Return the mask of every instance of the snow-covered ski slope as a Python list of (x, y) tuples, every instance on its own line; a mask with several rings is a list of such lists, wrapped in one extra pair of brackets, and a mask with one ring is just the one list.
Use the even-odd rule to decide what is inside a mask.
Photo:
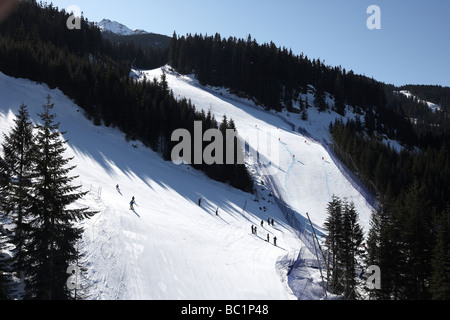
[[(69, 141), (67, 156), (75, 156), (73, 163), (78, 166), (73, 172), (81, 177), (76, 181), (83, 185), (83, 189), (92, 191), (79, 205), (87, 205), (101, 212), (92, 219), (84, 222), (85, 233), (79, 249), (85, 253), (86, 283), (90, 285), (88, 299), (194, 299), (264, 299), (276, 300), (297, 299), (287, 283), (286, 270), (277, 262), (295, 258), (302, 245), (275, 205), (266, 201), (267, 212), (260, 211), (253, 195), (238, 191), (226, 185), (212, 181), (202, 173), (164, 161), (159, 155), (135, 142), (126, 142), (124, 134), (114, 129), (95, 126), (83, 116), (82, 111), (58, 90), (51, 90), (46, 86), (22, 79), (15, 79), (0, 73), (0, 132), (8, 132), (19, 106), (25, 102), (34, 121), (38, 122), (41, 106), (46, 103), (46, 95), (51, 95), (61, 130), (67, 131), (66, 137)], [(276, 221), (274, 227), (260, 226), (260, 220), (270, 217)], [(136, 197), (135, 213), (128, 208), (132, 195)], [(258, 236), (251, 234), (251, 225), (258, 226)], [(278, 247), (273, 246), (273, 236), (278, 237)], [(202, 197), (202, 208), (196, 202)], [(264, 240), (270, 235), (270, 244)], [(219, 216), (214, 215), (219, 206)], [(118, 183), (120, 192), (115, 189)]]
[[(333, 195), (353, 201), (360, 216), (360, 223), (368, 230), (373, 201), (368, 194), (363, 192), (363, 188), (357, 185), (357, 181), (349, 181), (349, 175), (335, 157), (329, 154), (327, 144), (331, 142), (328, 132), (328, 124), (340, 116), (334, 112), (318, 113), (317, 109), (309, 108), (307, 121), (302, 121), (299, 114), (284, 112), (265, 111), (261, 106), (256, 106), (254, 102), (229, 93), (226, 89), (200, 85), (194, 76), (183, 76), (173, 71), (169, 66), (149, 71), (135, 71), (138, 76), (150, 79), (155, 78), (159, 80), (164, 71), (170, 88), (176, 97), (190, 99), (198, 110), (210, 111), (220, 123), (224, 115), (229, 119), (233, 119), (241, 136), (250, 141), (254, 141), (257, 134), (260, 140), (259, 149), (266, 159), (265, 163), (271, 163), (269, 174), (274, 182), (278, 192), (288, 205), (297, 211), (300, 220), (304, 221), (308, 212), (314, 224), (320, 229), (325, 221), (327, 204)], [(314, 99), (312, 94), (308, 92), (308, 100), (312, 103)], [(355, 117), (349, 110), (346, 117)], [(270, 144), (271, 148), (265, 148), (262, 144)], [(327, 101), (330, 105), (334, 102), (328, 97)]]
[[(27, 105), (33, 121), (39, 122), (39, 114), (48, 94), (52, 97), (61, 130), (67, 131), (68, 146), (67, 154), (77, 166), (72, 173), (80, 176), (77, 182), (90, 192), (78, 205), (86, 205), (99, 212), (95, 217), (81, 223), (85, 230), (79, 249), (85, 254), (82, 262), (86, 268), (83, 285), (89, 286), (86, 298), (96, 300), (128, 300), (133, 299), (180, 300), (268, 300), (323, 299), (319, 271), (313, 263), (301, 264), (288, 276), (288, 272), (301, 250), (303, 259), (312, 262), (315, 258), (288, 223), (266, 186), (260, 183), (262, 176), (257, 165), (251, 166), (258, 192), (257, 196), (238, 191), (226, 185), (211, 180), (202, 173), (190, 168), (163, 161), (161, 157), (138, 142), (126, 142), (124, 134), (115, 129), (95, 126), (84, 117), (82, 110), (58, 90), (51, 90), (45, 85), (22, 79), (15, 79), (0, 73), (0, 134), (8, 132), (19, 106), (23, 103)], [(371, 208), (342, 173), (321, 144), (292, 131), (291, 127), (277, 115), (265, 112), (246, 101), (228, 94), (223, 89), (203, 88), (192, 78), (167, 73), (167, 79), (174, 94), (190, 98), (197, 108), (211, 109), (219, 121), (225, 113), (234, 120), (241, 134), (255, 130), (277, 132), (280, 137), (272, 137), (280, 142), (281, 158), (272, 177), (277, 190), (287, 203), (298, 211), (300, 218), (308, 211), (317, 227), (322, 227), (327, 203), (333, 194), (347, 197), (356, 203), (363, 225), (367, 226)], [(333, 114), (314, 115), (311, 110), (309, 133), (317, 139), (326, 132), (316, 123), (324, 117), (334, 118)], [(145, 72), (147, 77), (160, 76), (162, 69)], [(130, 210), (129, 205), (132, 196), (136, 197), (135, 211)], [(251, 234), (251, 225), (258, 226), (258, 235)], [(275, 219), (275, 226), (267, 226), (267, 218)], [(276, 235), (278, 247), (272, 243)], [(202, 198), (201, 208), (197, 203)]]

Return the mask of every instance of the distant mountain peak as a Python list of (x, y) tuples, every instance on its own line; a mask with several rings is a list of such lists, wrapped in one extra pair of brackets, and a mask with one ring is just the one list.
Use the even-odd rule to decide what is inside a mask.
[(143, 34), (147, 34), (149, 33), (141, 29), (133, 30), (122, 24), (118, 22), (109, 20), (110, 19), (104, 19), (100, 22), (96, 24), (100, 29), (103, 32), (107, 31), (120, 35), (134, 35)]

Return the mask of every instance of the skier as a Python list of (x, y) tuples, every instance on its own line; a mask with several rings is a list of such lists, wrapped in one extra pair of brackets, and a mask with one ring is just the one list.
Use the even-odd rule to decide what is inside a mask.
[(218, 216), (218, 214), (219, 208), (217, 206), (216, 212), (216, 216)]
[(270, 242), (270, 236), (271, 235), (267, 234), (267, 242)]
[(130, 210), (134, 210), (134, 203), (135, 205), (134, 196), (130, 202)]
[(274, 226), (274, 221), (275, 220), (271, 219), (271, 225)]
[(263, 227), (264, 222), (265, 221), (261, 220), (261, 227)]
[(251, 226), (252, 234), (256, 234), (255, 233), (254, 225)]
[(360, 279), (363, 279), (364, 275), (364, 270), (361, 270), (361, 272), (359, 276)]
[(277, 246), (277, 242), (276, 244), (277, 240), (277, 237), (274, 237), (274, 245)]
[(198, 203), (200, 207), (201, 205), (201, 198), (199, 198)]

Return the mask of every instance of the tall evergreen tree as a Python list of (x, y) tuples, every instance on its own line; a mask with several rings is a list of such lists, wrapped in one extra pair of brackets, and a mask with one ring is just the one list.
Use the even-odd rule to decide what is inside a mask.
[(339, 114), (343, 116), (345, 116), (346, 111), (345, 110), (345, 106), (344, 97), (345, 97), (344, 93), (344, 89), (340, 75), (336, 76), (334, 92), (335, 99), (334, 110)]
[(314, 95), (314, 104), (317, 109), (318, 107), (318, 111), (321, 112), (323, 112), (327, 110), (328, 108), (328, 106), (326, 102), (326, 97), (325, 92), (321, 86), (319, 85), (316, 89)]
[(343, 272), (342, 272), (339, 259), (342, 240), (342, 224), (343, 210), (341, 201), (338, 196), (333, 195), (332, 200), (328, 205), (327, 210), (327, 218), (324, 225), (325, 229), (328, 233), (327, 239), (326, 244), (327, 242), (327, 278), (328, 290), (333, 293), (337, 293), (342, 291), (342, 284), (340, 280)]
[[(368, 266), (372, 265), (376, 265), (380, 267), (380, 262), (382, 254), (382, 224), (383, 222), (382, 218), (383, 210), (379, 209), (377, 211), (373, 211), (371, 216), (370, 225), (370, 229), (368, 234), (367, 243), (367, 251), (366, 262)], [(377, 292), (379, 291), (370, 291), (369, 294), (370, 298), (378, 299)]]
[(431, 269), (430, 265), (432, 248), (431, 229), (431, 220), (424, 187), (419, 184), (418, 180), (415, 179), (404, 195), (400, 197), (398, 213), (400, 224), (402, 227), (401, 233), (402, 253), (404, 256), (404, 263), (400, 271), (404, 276), (402, 286), (404, 289), (404, 299), (429, 299), (428, 285)]
[(54, 106), (48, 96), (48, 102), (43, 107), (43, 112), (39, 115), (42, 121), (41, 125), (37, 126), (36, 144), (40, 157), (36, 159), (36, 175), (34, 185), (34, 193), (33, 216), (30, 222), (29, 241), (26, 246), (29, 257), (29, 263), (26, 270), (26, 289), (25, 298), (29, 299), (58, 300), (70, 299), (70, 293), (66, 285), (68, 277), (66, 272), (68, 267), (78, 261), (80, 254), (77, 249), (76, 244), (82, 234), (82, 229), (74, 226), (74, 222), (91, 217), (96, 213), (85, 208), (77, 209), (67, 207), (83, 197), (87, 193), (79, 192), (79, 186), (74, 186), (73, 182), (77, 177), (68, 175), (75, 166), (67, 166), (73, 158), (65, 158), (64, 153), (66, 149), (65, 145), (68, 141), (62, 140), (59, 130), (59, 123), (54, 123), (55, 115), (50, 113)]
[(385, 300), (395, 299), (399, 294), (396, 290), (400, 275), (398, 271), (401, 259), (398, 235), (394, 222), (387, 205), (381, 203), (379, 209), (373, 212), (371, 217), (370, 228), (367, 240), (367, 251), (366, 262), (368, 266), (375, 265), (379, 267), (382, 271), (381, 286), (381, 290), (370, 290), (369, 295), (373, 299)]
[(356, 291), (356, 274), (357, 260), (362, 257), (363, 230), (359, 223), (359, 218), (353, 202), (344, 201), (343, 206), (344, 210), (342, 231), (343, 235), (342, 247), (340, 251), (342, 255), (340, 259), (342, 262), (344, 272), (343, 277), (344, 290), (343, 293), (345, 298), (353, 300), (357, 298)]
[(450, 207), (448, 207), (442, 214), (439, 220), (437, 231), (437, 238), (436, 245), (433, 251), (432, 264), (432, 270), (433, 268), (430, 284), (430, 290), (432, 294), (432, 298), (436, 300), (450, 300)]
[(8, 180), (6, 194), (4, 194), (6, 205), (5, 209), (6, 213), (15, 225), (14, 232), (13, 242), (15, 246), (14, 263), (14, 268), (22, 278), (24, 269), (25, 257), (24, 247), (27, 236), (27, 221), (30, 217), (32, 204), (32, 181), (34, 173), (33, 162), (34, 158), (35, 148), (33, 133), (33, 125), (29, 118), (29, 114), (26, 106), (22, 104), (9, 134), (4, 136), (4, 141), (2, 145), (4, 154), (4, 162), (9, 171), (10, 176)]

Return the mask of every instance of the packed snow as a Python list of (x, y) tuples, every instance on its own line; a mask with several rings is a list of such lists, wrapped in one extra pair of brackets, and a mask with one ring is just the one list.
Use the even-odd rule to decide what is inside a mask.
[[(337, 116), (333, 113), (319, 113), (310, 108), (308, 122), (303, 122), (294, 114), (267, 112), (250, 101), (236, 97), (223, 88), (201, 87), (193, 76), (180, 76), (165, 67), (149, 71), (135, 71), (142, 76), (159, 78), (164, 69), (168, 82), (176, 97), (188, 97), (198, 109), (210, 110), (219, 121), (225, 114), (234, 120), (241, 136), (253, 136), (257, 130), (263, 138), (268, 132), (279, 153), (260, 150), (263, 158), (271, 163), (270, 176), (255, 158), (247, 157), (248, 166), (255, 180), (256, 194), (244, 193), (224, 184), (213, 181), (191, 167), (163, 161), (161, 156), (135, 141), (126, 141), (125, 134), (113, 128), (95, 126), (84, 117), (83, 111), (61, 92), (25, 79), (16, 79), (0, 73), (0, 131), (6, 134), (13, 123), (14, 116), (22, 102), (27, 105), (33, 121), (38, 122), (42, 106), (49, 94), (55, 104), (54, 111), (68, 142), (67, 154), (77, 166), (72, 173), (79, 176), (77, 183), (90, 193), (76, 205), (87, 206), (99, 212), (95, 217), (80, 223), (85, 230), (79, 249), (85, 254), (82, 263), (85, 267), (83, 284), (87, 287), (88, 300), (269, 300), (324, 299), (320, 271), (309, 242), (300, 239), (298, 231), (288, 223), (285, 213), (287, 208), (296, 214), (299, 222), (306, 226), (308, 212), (320, 237), (323, 237), (323, 223), (326, 216), (326, 207), (333, 194), (347, 198), (355, 204), (366, 232), (372, 208), (369, 197), (345, 169), (328, 151), (326, 125)], [(134, 210), (130, 210), (129, 202), (133, 196), (137, 199)], [(257, 226), (257, 234), (252, 234), (251, 226)], [(274, 225), (268, 225), (267, 218), (274, 219)], [(299, 134), (299, 127), (307, 134)], [(281, 205), (275, 195), (283, 200)]]

